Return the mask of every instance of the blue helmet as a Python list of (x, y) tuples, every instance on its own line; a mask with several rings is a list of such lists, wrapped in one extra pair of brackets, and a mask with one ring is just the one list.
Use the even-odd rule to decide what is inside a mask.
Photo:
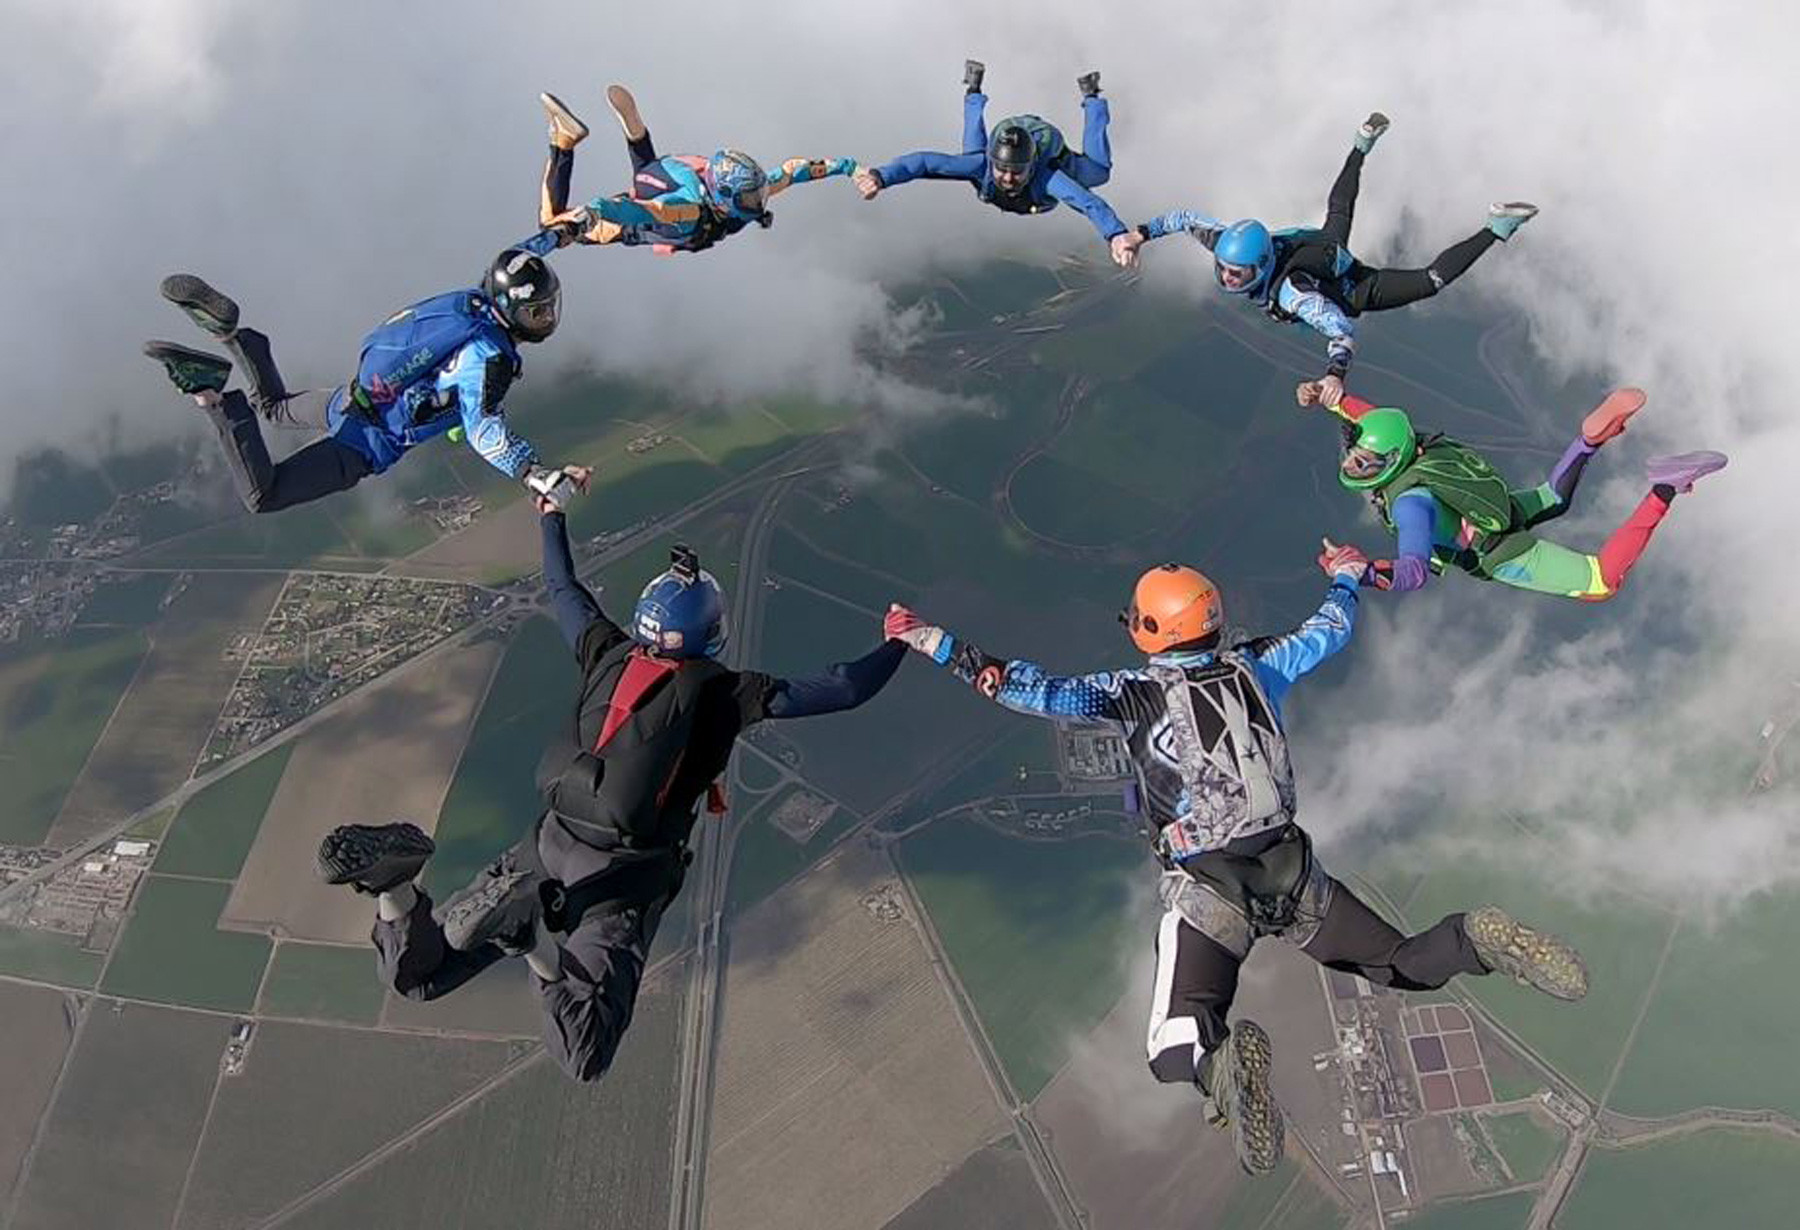
[(721, 149), (712, 156), (707, 165), (706, 180), (714, 200), (732, 216), (746, 220), (759, 221), (767, 216), (766, 203), (767, 176), (759, 164), (747, 154), (731, 149)]
[(700, 568), (697, 554), (682, 544), (671, 550), (671, 567), (644, 586), (635, 608), (632, 627), (633, 638), (662, 656), (678, 658), (714, 657), (724, 648), (728, 638), (728, 620), (724, 595), (715, 578)]
[(1214, 245), (1215, 275), (1221, 287), (1230, 293), (1245, 294), (1256, 291), (1266, 280), (1274, 261), (1274, 245), (1269, 231), (1262, 223), (1253, 219), (1245, 219), (1234, 223), (1222, 232)]

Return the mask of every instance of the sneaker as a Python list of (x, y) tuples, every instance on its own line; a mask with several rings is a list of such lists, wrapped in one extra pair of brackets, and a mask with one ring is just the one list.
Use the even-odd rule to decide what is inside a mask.
[(1391, 121), (1381, 112), (1372, 112), (1359, 128), (1354, 144), (1357, 149), (1365, 154), (1369, 153), (1378, 139), (1390, 127)]
[(217, 338), (226, 338), (238, 328), (239, 308), (234, 301), (198, 277), (190, 274), (175, 274), (165, 278), (159, 287), (162, 296), (180, 308), (198, 327)]
[(1487, 228), (1503, 241), (1508, 240), (1523, 225), (1539, 212), (1538, 207), (1527, 202), (1507, 202), (1490, 205)]
[(1097, 70), (1082, 75), (1076, 80), (1083, 99), (1098, 97), (1101, 91), (1100, 84), (1100, 74)]
[(1284, 1122), (1269, 1082), (1272, 1065), (1272, 1045), (1264, 1029), (1253, 1020), (1238, 1020), (1222, 1048), (1207, 1055), (1207, 1071), (1212, 1087), (1207, 1099), (1207, 1118), (1214, 1126), (1231, 1132), (1236, 1155), (1244, 1170), (1253, 1175), (1267, 1174), (1276, 1168), (1283, 1156)]
[(572, 149), (589, 135), (589, 128), (556, 96), (547, 92), (539, 94), (540, 102), (548, 116), (550, 143), (560, 149)]
[(1611, 391), (1598, 407), (1589, 413), (1582, 422), (1581, 431), (1584, 441), (1591, 446), (1598, 446), (1624, 432), (1629, 419), (1644, 407), (1646, 395), (1641, 389), (1624, 388)]
[(640, 140), (648, 133), (632, 93), (623, 86), (615, 84), (609, 86), (606, 91), (607, 101), (628, 140)]
[(985, 71), (985, 65), (980, 61), (969, 59), (965, 61), (965, 72), (963, 84), (967, 93), (981, 93), (983, 79)]
[(1651, 486), (1667, 485), (1679, 493), (1691, 491), (1694, 483), (1700, 478), (1724, 468), (1729, 460), (1726, 455), (1715, 451), (1703, 450), (1688, 453), (1651, 458), (1646, 464), (1646, 473)]
[(398, 822), (379, 825), (345, 825), (334, 828), (322, 841), (315, 857), (319, 876), (328, 884), (349, 884), (359, 892), (374, 896), (414, 880), (435, 850), (433, 839), (412, 823)]
[(1462, 928), (1474, 946), (1479, 959), (1490, 971), (1505, 974), (1520, 983), (1559, 999), (1571, 1001), (1582, 999), (1588, 991), (1588, 971), (1579, 953), (1563, 940), (1522, 924), (1497, 907), (1483, 906), (1465, 915)]
[(518, 865), (509, 851), (483, 872), (481, 878), (446, 901), (441, 922), (448, 945), (460, 951), (467, 951), (491, 941), (513, 956), (531, 950), (536, 941), (537, 925), (542, 913), (539, 875)]
[(151, 341), (144, 344), (143, 351), (146, 356), (162, 364), (169, 379), (181, 392), (192, 395), (207, 392), (221, 393), (229, 379), (233, 364), (228, 359), (167, 341)]

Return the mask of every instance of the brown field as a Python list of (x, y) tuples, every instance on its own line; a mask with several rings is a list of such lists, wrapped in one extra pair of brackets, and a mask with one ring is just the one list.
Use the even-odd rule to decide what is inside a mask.
[[(1204, 1123), (1200, 1096), (1191, 1087), (1159, 1084), (1149, 1074), (1143, 1055), (1151, 972), (1147, 956), (1135, 972), (1130, 991), (1038, 1098), (1032, 1111), (1077, 1202), (1089, 1214), (1091, 1230), (1138, 1230), (1142, 1227), (1195, 1224), (1195, 1210), (1221, 1208), (1249, 1180), (1238, 1167), (1227, 1136)], [(1277, 1058), (1274, 1085), (1289, 1122), (1289, 1134), (1317, 1140), (1337, 1132), (1337, 1110), (1311, 1065), (1314, 1053), (1333, 1045), (1325, 995), (1314, 964), (1288, 945), (1265, 940), (1244, 967), (1236, 1013), (1256, 1018), (1270, 1033)], [(1290, 1157), (1298, 1158), (1300, 1150), (1290, 1141)]]
[(223, 1081), (204, 1135), (179, 1224), (183, 1230), (212, 1230), (254, 1224), (440, 1111), (499, 1072), (525, 1049), (515, 1044), (412, 1037), (377, 1032), (265, 1022), (255, 1033), (243, 1073)]
[(349, 944), (367, 941), (370, 902), (345, 890), (320, 883), (312, 869), (319, 839), (336, 824), (404, 818), (432, 831), (481, 699), (502, 652), (500, 641), (465, 646), (409, 664), (350, 701), (344, 709), (298, 741), (220, 921), (226, 927), (261, 930), (277, 927), (284, 936)]
[(44, 1137), (24, 1179), (11, 1225), (14, 1230), (132, 1230), (170, 1224), (216, 1081), (230, 1023), (225, 1017), (95, 999), (86, 1007), (87, 1017), (63, 1084), (51, 1109)]
[(40, 1117), (46, 1106), (73, 1034), (74, 997), (54, 989), (0, 981), (0, 1021), (5, 1022), (6, 1046), (0, 1049), (0, 1209), (13, 1190)]
[(935, 971), (915, 921), (905, 915), (883, 921), (862, 900), (898, 877), (886, 857), (854, 842), (733, 924), (722, 1002), (705, 1187), (705, 1226), (728, 1230), (807, 1230), (812, 1227), (878, 1227), (895, 1217), (1008, 1126)]
[[(498, 963), (452, 993), (432, 1001), (413, 1001), (388, 992), (379, 1021), (384, 1028), (462, 1033), (497, 1037), (535, 1039), (541, 1036), (544, 1022), (537, 994), (528, 977), (528, 968), (522, 960), (514, 959)], [(359, 914), (366, 944), (369, 912), (365, 900), (363, 913)]]
[(942, 1181), (885, 1226), (882, 1230), (1004, 1230), (1053, 1225), (1053, 1217), (1023, 1152), (1011, 1137), (977, 1152)]
[(392, 575), (429, 579), (481, 583), (503, 574), (521, 575), (535, 570), (540, 564), (540, 538), (537, 513), (528, 500), (518, 498), (497, 511), (485, 511), (475, 523), (463, 531), (442, 538), (387, 569)]
[(195, 573), (158, 622), (148, 630), (152, 647), (93, 750), (45, 840), (52, 846), (80, 845), (114, 822), (164, 796), (188, 778), (241, 666), (221, 656), (235, 634), (259, 630), (279, 591), (284, 577), (275, 574)]

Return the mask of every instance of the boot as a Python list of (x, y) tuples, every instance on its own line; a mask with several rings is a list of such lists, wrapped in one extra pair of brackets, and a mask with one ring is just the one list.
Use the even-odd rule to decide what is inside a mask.
[(236, 330), (239, 319), (239, 309), (236, 303), (195, 275), (183, 273), (167, 276), (159, 286), (162, 296), (183, 310), (197, 326), (213, 336), (222, 339), (229, 337)]
[(333, 829), (321, 842), (316, 857), (317, 874), (328, 884), (349, 884), (359, 893), (376, 896), (414, 880), (435, 850), (433, 839), (412, 823), (397, 822), (380, 825), (343, 825)]
[(1083, 99), (1098, 97), (1101, 91), (1100, 82), (1100, 74), (1096, 69), (1077, 78), (1077, 85)]
[(232, 368), (231, 362), (225, 358), (167, 341), (151, 341), (144, 344), (143, 351), (145, 355), (162, 364), (170, 381), (182, 392), (191, 395), (206, 392), (221, 393), (229, 379)]
[(468, 951), (490, 941), (514, 956), (532, 950), (537, 942), (538, 924), (543, 910), (539, 888), (542, 881), (535, 871), (521, 867), (509, 850), (483, 872), (481, 879), (450, 898), (443, 909), (442, 924), (447, 944), (460, 951)]
[(1355, 148), (1366, 155), (1371, 152), (1375, 143), (1389, 127), (1391, 122), (1384, 114), (1377, 111), (1370, 114), (1360, 127), (1354, 142)]
[(589, 135), (589, 128), (556, 96), (547, 92), (539, 94), (540, 102), (547, 114), (549, 121), (549, 139), (552, 146), (562, 150), (571, 150)]
[(1490, 971), (1505, 974), (1520, 983), (1559, 999), (1571, 1001), (1583, 998), (1588, 990), (1588, 971), (1578, 952), (1563, 940), (1522, 924), (1497, 907), (1483, 906), (1465, 915), (1462, 925), (1480, 960)]
[(1214, 1126), (1231, 1132), (1236, 1155), (1244, 1170), (1253, 1175), (1267, 1174), (1277, 1167), (1283, 1155), (1284, 1123), (1269, 1082), (1272, 1065), (1272, 1046), (1266, 1032), (1255, 1021), (1239, 1020), (1222, 1046), (1208, 1053), (1198, 1082), (1207, 1097), (1207, 1118)]
[(1581, 427), (1582, 438), (1588, 445), (1597, 447), (1625, 431), (1628, 420), (1645, 406), (1646, 395), (1641, 389), (1624, 388), (1611, 391), (1597, 408), (1584, 417)]
[(1724, 468), (1728, 461), (1727, 456), (1715, 451), (1704, 450), (1681, 454), (1652, 458), (1646, 464), (1647, 476), (1652, 487), (1666, 485), (1678, 493), (1690, 492), (1694, 483), (1700, 478)]
[(969, 58), (965, 63), (964, 85), (966, 94), (981, 93), (985, 67), (983, 63)]
[(628, 140), (639, 141), (647, 135), (647, 130), (633, 96), (625, 86), (615, 84), (608, 87), (606, 93), (608, 103)]
[(1490, 206), (1487, 228), (1503, 241), (1510, 239), (1517, 229), (1539, 212), (1538, 207), (1527, 202), (1506, 202)]

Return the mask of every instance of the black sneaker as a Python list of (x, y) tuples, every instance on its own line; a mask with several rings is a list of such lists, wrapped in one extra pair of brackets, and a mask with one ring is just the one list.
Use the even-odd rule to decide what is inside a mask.
[(1084, 99), (1098, 97), (1101, 91), (1100, 82), (1100, 73), (1096, 70), (1078, 77), (1077, 82), (1081, 95)]
[(225, 338), (237, 329), (240, 310), (235, 302), (198, 277), (190, 274), (175, 274), (164, 278), (160, 288), (162, 296), (182, 309), (201, 329), (218, 338)]
[(167, 341), (151, 341), (144, 344), (143, 354), (163, 365), (170, 381), (183, 393), (192, 395), (207, 391), (220, 392), (228, 382), (232, 369), (232, 362), (222, 357)]
[(1260, 1175), (1273, 1171), (1283, 1158), (1284, 1122), (1269, 1082), (1272, 1065), (1272, 1046), (1266, 1032), (1255, 1021), (1238, 1020), (1222, 1048), (1208, 1054), (1202, 1084), (1204, 1090), (1210, 1085), (1207, 1100), (1207, 1118), (1214, 1126), (1231, 1133), (1237, 1158), (1247, 1174)]
[(541, 879), (537, 873), (518, 865), (509, 851), (484, 871), (481, 878), (449, 899), (442, 910), (442, 925), (447, 943), (458, 951), (467, 951), (491, 941), (508, 953), (516, 956), (535, 947), (537, 926), (542, 914)]
[(985, 68), (984, 63), (969, 58), (965, 63), (964, 87), (967, 93), (977, 93), (981, 92)]
[(316, 866), (321, 879), (330, 884), (349, 884), (359, 892), (376, 896), (413, 880), (436, 849), (433, 839), (412, 823), (396, 822), (382, 825), (345, 825), (334, 828), (321, 842), (316, 857)]

